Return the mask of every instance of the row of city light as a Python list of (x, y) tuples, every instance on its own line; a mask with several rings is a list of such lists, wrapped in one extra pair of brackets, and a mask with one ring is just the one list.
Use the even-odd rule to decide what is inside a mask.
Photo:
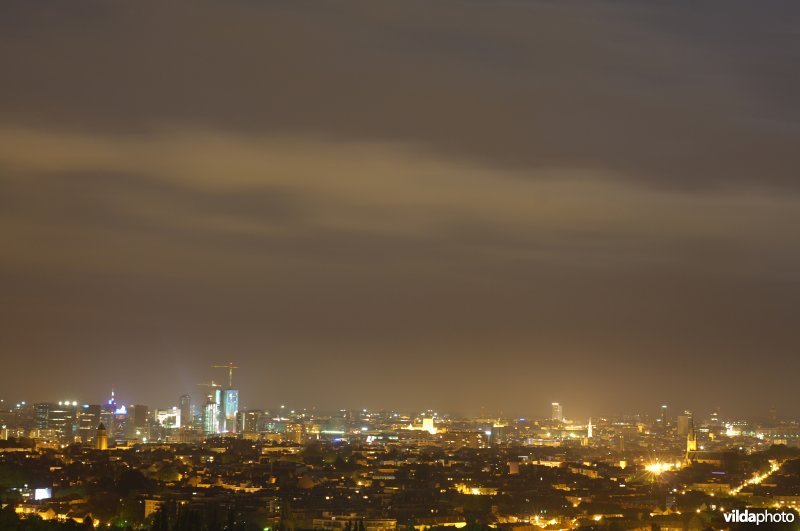
[(729, 495), (736, 495), (746, 486), (759, 484), (780, 469), (782, 463), (772, 460), (770, 462), (770, 470), (762, 474), (758, 474), (747, 480), (743, 484), (738, 487), (731, 490)]

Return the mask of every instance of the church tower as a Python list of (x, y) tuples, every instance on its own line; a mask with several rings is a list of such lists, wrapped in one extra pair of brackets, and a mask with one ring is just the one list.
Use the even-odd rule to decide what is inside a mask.
[(108, 443), (107, 432), (105, 427), (103, 423), (100, 423), (97, 430), (96, 443), (96, 450), (108, 450)]
[(690, 461), (693, 453), (697, 451), (697, 444), (696, 433), (694, 427), (693, 421), (693, 417), (689, 417), (689, 428), (687, 436), (686, 449), (686, 460)]

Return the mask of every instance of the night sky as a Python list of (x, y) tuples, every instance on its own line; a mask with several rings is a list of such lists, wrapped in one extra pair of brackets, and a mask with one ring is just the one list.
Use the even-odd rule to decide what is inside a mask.
[(180, 2), (3, 0), (0, 14), (0, 399), (101, 401), (114, 385), (121, 401), (169, 407), (181, 393), (202, 394), (197, 384), (225, 373), (208, 365), (235, 361), (243, 406), (432, 408), (460, 413), (546, 414), (550, 401), (562, 401), (566, 417), (655, 410), (663, 402), (677, 409), (761, 415), (774, 403), (781, 415), (800, 414), (796, 391), (800, 355), (800, 4), (794, 0), (768, 2), (463, 0), (334, 2), (243, 0)]

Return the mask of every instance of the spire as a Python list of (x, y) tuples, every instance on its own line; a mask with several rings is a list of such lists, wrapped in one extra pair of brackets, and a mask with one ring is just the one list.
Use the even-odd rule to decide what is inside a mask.
[(693, 421), (693, 416), (689, 416), (689, 422), (686, 446), (686, 460), (690, 461), (693, 453), (697, 451), (697, 445), (696, 434)]

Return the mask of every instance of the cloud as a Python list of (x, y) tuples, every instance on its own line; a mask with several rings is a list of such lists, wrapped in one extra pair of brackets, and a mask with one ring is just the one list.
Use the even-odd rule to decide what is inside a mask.
[[(518, 171), (450, 159), (410, 145), (308, 138), (280, 138), (172, 128), (153, 135), (92, 135), (0, 128), (0, 157), (6, 169), (6, 232), (75, 230), (78, 243), (81, 231), (141, 229), (158, 239), (210, 235), (240, 242), (243, 255), (254, 241), (277, 242), (294, 239), (371, 238), (390, 248), (393, 241), (419, 241), (459, 248), (483, 259), (543, 260), (592, 267), (655, 263), (705, 268), (724, 268), (730, 272), (793, 278), (797, 255), (790, 241), (797, 241), (800, 212), (797, 196), (743, 188), (702, 194), (654, 189), (585, 168), (559, 168)], [(49, 264), (58, 248), (44, 245), (31, 249)], [(23, 260), (32, 253), (8, 247), (10, 260)], [(87, 264), (96, 258), (89, 252)]]
[(800, 78), (795, 70), (798, 36), (790, 21), (798, 8), (790, 2), (770, 11), (744, 2), (712, 3), (700, 8), (690, 3), (592, 2), (567, 5), (544, 2), (405, 2), (401, 5), (348, 1), (332, 7), (303, 2), (217, 2), (112, 4), (85, 1), (77, 5), (48, 4), (48, 11), (24, 1), (5, 2), (0, 35), (0, 63), (9, 74), (0, 90), (0, 113), (7, 123), (23, 126), (54, 126), (123, 132), (151, 131), (167, 124), (270, 135), (318, 136), (346, 142), (410, 143), (449, 158), (523, 170), (578, 167), (657, 186), (696, 189), (745, 184), (795, 189), (800, 117), (792, 95), (800, 91)]

